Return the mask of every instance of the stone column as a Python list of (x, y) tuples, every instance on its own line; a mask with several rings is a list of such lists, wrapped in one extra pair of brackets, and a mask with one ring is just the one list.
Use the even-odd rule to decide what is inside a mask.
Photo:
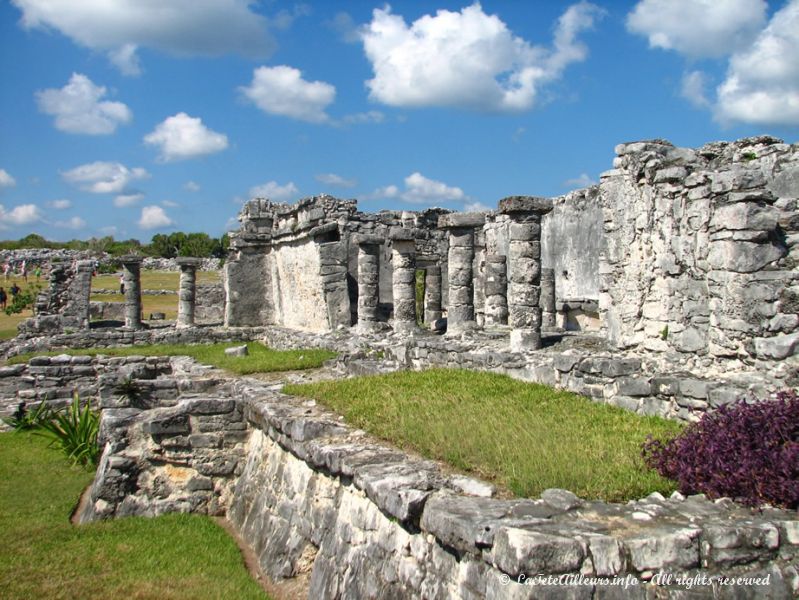
[(357, 318), (356, 331), (363, 333), (375, 331), (378, 327), (379, 281), (379, 259), (383, 238), (373, 235), (357, 234), (352, 239), (358, 246), (358, 287)]
[(178, 311), (176, 325), (177, 328), (193, 327), (195, 323), (196, 285), (196, 270), (202, 261), (198, 258), (184, 257), (178, 257), (176, 261), (180, 269), (179, 296)]
[(508, 305), (509, 309), (509, 322), (512, 328), (510, 339), (511, 351), (518, 351), (541, 349), (541, 309), (539, 305), (541, 268), (540, 262), (541, 250), (540, 241), (542, 216), (552, 210), (552, 201), (545, 198), (526, 196), (512, 196), (499, 201), (499, 211), (510, 216), (508, 261), (509, 273)]
[(541, 325), (543, 330), (552, 330), (556, 328), (556, 302), (555, 279), (554, 269), (544, 267), (541, 271), (541, 290), (540, 305), (542, 312), (542, 316)]
[(442, 284), (441, 267), (437, 264), (428, 266), (425, 272), (424, 322), (432, 328), (434, 323), (442, 318)]
[(127, 255), (120, 258), (123, 269), (123, 279), (125, 287), (125, 327), (131, 329), (140, 329), (143, 327), (141, 318), (142, 310), (140, 272), (142, 258), (138, 256)]
[(450, 213), (439, 216), (438, 227), (447, 230), (449, 234), (448, 273), (449, 292), (448, 301), (447, 334), (457, 334), (476, 328), (474, 305), (474, 282), (473, 263), (475, 254), (474, 243), (474, 229), (485, 224), (485, 215), (481, 213)]
[(484, 289), (485, 299), (485, 325), (507, 325), (508, 321), (507, 288), (507, 258), (501, 255), (491, 254), (486, 256)]
[(393, 327), (395, 332), (402, 333), (411, 333), (417, 330), (415, 294), (415, 270), (416, 266), (415, 253), (415, 229), (392, 227), (388, 233), (392, 243), (392, 284), (394, 311)]

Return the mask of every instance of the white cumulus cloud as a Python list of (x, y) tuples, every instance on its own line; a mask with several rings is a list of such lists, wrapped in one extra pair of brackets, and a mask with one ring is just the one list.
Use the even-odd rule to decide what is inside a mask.
[(37, 103), (40, 110), (44, 113), (55, 117), (55, 127), (63, 132), (92, 135), (102, 135), (114, 133), (118, 125), (130, 122), (132, 114), (129, 108), (122, 102), (100, 101), (108, 93), (105, 87), (96, 85), (83, 74), (73, 73), (68, 83), (61, 89), (47, 89), (36, 92)]
[(124, 74), (138, 74), (140, 69), (135, 52), (137, 47), (147, 47), (177, 56), (210, 56), (234, 53), (250, 57), (265, 57), (274, 50), (274, 42), (267, 29), (267, 19), (252, 10), (253, 0), (103, 0), (11, 0), (22, 13), (21, 25), (25, 28), (51, 29), (59, 31), (81, 46), (108, 53), (111, 60)]
[(67, 229), (76, 230), (83, 229), (86, 225), (86, 221), (78, 216), (74, 216), (69, 219), (65, 221), (57, 221), (53, 223), (54, 226)]
[(765, 22), (767, 3), (763, 0), (641, 0), (627, 17), (627, 30), (647, 37), (650, 47), (676, 51), (691, 57), (720, 57), (751, 43)]
[(167, 118), (150, 133), (144, 137), (144, 143), (160, 148), (159, 159), (166, 162), (195, 158), (225, 150), (228, 146), (228, 140), (226, 135), (213, 131), (204, 125), (201, 119), (189, 116), (184, 111)]
[(315, 175), (314, 178), (321, 183), (328, 185), (337, 187), (350, 188), (357, 186), (357, 179), (348, 179), (333, 173)]
[(253, 79), (249, 86), (239, 88), (241, 93), (263, 111), (272, 114), (314, 123), (327, 123), (330, 119), (325, 110), (335, 99), (336, 90), (334, 86), (325, 82), (303, 80), (301, 71), (292, 67), (283, 65), (272, 67), (257, 67), (253, 73)]
[(42, 220), (42, 213), (38, 206), (31, 204), (23, 204), (15, 207), (8, 212), (3, 205), (0, 205), (0, 229), (7, 229), (11, 226), (20, 226), (32, 224)]
[(721, 122), (736, 121), (761, 125), (799, 125), (799, 0), (793, 0), (775, 13), (770, 22), (750, 47), (735, 54), (731, 58), (726, 79), (717, 89), (718, 101), (716, 116)]
[(123, 192), (132, 181), (149, 178), (149, 173), (143, 168), (137, 167), (131, 169), (118, 162), (111, 162), (98, 161), (82, 165), (62, 173), (62, 177), (68, 182), (77, 186), (81, 189), (93, 193), (106, 193), (111, 194)]
[(535, 46), (513, 34), (498, 16), (485, 14), (480, 4), (476, 3), (457, 12), (438, 10), (435, 15), (425, 15), (408, 26), (402, 17), (391, 13), (390, 8), (374, 9), (372, 21), (360, 31), (365, 52), (372, 65), (374, 78), (366, 82), (372, 99), (389, 105), (402, 107), (451, 106), (480, 110), (506, 112), (522, 111), (532, 108), (542, 85), (559, 77), (569, 63), (584, 60), (588, 50), (577, 38), (578, 33), (591, 28), (604, 11), (593, 4), (583, 1), (568, 8), (556, 23), (553, 48)]
[(198, 192), (201, 188), (201, 186), (195, 182), (191, 180), (188, 180), (183, 186), (184, 189), (191, 192)]
[(113, 202), (116, 207), (124, 207), (133, 205), (139, 202), (144, 199), (145, 195), (143, 193), (135, 192), (130, 192), (132, 193), (120, 194), (115, 197)]
[(14, 187), (16, 184), (16, 180), (4, 169), (0, 169), (0, 188), (9, 187)]
[(461, 188), (448, 185), (442, 182), (428, 178), (417, 171), (404, 178), (404, 190), (395, 185), (390, 185), (377, 189), (365, 198), (370, 199), (399, 199), (410, 203), (423, 204), (444, 201), (464, 201), (469, 200)]
[(48, 206), (56, 210), (65, 210), (72, 207), (72, 203), (69, 199), (56, 199), (48, 202)]
[(127, 43), (116, 49), (109, 51), (108, 56), (112, 64), (123, 74), (129, 76), (137, 76), (141, 74), (142, 69), (138, 55), (136, 54), (137, 48), (136, 44)]
[(710, 106), (711, 103), (706, 94), (707, 82), (707, 76), (701, 71), (696, 70), (687, 73), (683, 76), (681, 86), (680, 95), (694, 105), (701, 108)]
[(285, 202), (293, 199), (300, 192), (293, 182), (289, 182), (283, 186), (274, 181), (270, 181), (250, 188), (249, 195), (252, 198), (267, 198), (272, 200)]
[(167, 228), (174, 225), (174, 221), (168, 216), (162, 207), (154, 205), (150, 206), (146, 206), (142, 208), (141, 216), (138, 222), (139, 227), (146, 230)]

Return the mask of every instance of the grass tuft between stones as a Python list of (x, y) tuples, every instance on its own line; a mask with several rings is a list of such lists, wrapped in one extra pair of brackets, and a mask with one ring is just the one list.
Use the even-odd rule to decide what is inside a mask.
[(344, 380), (285, 386), (286, 393), (313, 398), (342, 415), (348, 422), (400, 447), (436, 459), (491, 481), (522, 497), (536, 497), (546, 488), (565, 488), (584, 498), (617, 502), (640, 498), (656, 491), (667, 494), (675, 490), (676, 485), (645, 466), (641, 457), (641, 447), (649, 434), (661, 439), (672, 437), (682, 430), (681, 424), (656, 417), (644, 417), (609, 405), (594, 403), (584, 397), (536, 384), (521, 382), (504, 375), (462, 370), (433, 369), (419, 372), (403, 372)]
[(43, 438), (25, 433), (2, 433), (0, 437), (0, 577), (3, 599), (39, 598), (120, 598), (189, 600), (205, 598), (228, 599), (267, 598), (260, 587), (248, 574), (237, 545), (223, 529), (206, 516), (177, 514), (153, 518), (133, 517), (78, 526), (69, 524), (70, 514), (82, 490), (94, 476), (89, 470), (70, 465), (59, 452), (48, 448)]

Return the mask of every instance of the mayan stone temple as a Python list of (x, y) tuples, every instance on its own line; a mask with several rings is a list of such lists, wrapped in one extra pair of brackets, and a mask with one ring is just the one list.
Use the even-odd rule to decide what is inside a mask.
[[(320, 195), (289, 205), (258, 197), (243, 204), (226, 263), (214, 320), (208, 319), (196, 278), (200, 260), (182, 257), (175, 325), (151, 327), (141, 319), (140, 257), (122, 257), (126, 304), (118, 327), (94, 328), (89, 321), (90, 264), (59, 264), (35, 314), (3, 348), (6, 357), (31, 351), (166, 342), (263, 341), (272, 348), (327, 348), (339, 354), (330, 366), (341, 377), (434, 366), (489, 371), (562, 389), (633, 412), (690, 423), (740, 398), (762, 398), (799, 384), (799, 145), (764, 136), (689, 149), (658, 140), (620, 144), (597, 185), (554, 198), (538, 197), (532, 189), (499, 199), (491, 212), (463, 213), (444, 210), (361, 212), (356, 201)], [(101, 407), (102, 461), (79, 514), (79, 521), (180, 512), (225, 516), (256, 556), (261, 570), (275, 581), (306, 577), (308, 598), (799, 598), (799, 520), (795, 510), (745, 507), (730, 500), (656, 493), (623, 505), (585, 500), (566, 490), (548, 489), (540, 498), (503, 498), (488, 484), (376, 441), (313, 402), (287, 395), (269, 380), (229, 377), (185, 358), (92, 358), (61, 355), (0, 368), (0, 390), (5, 408), (24, 400), (59, 401), (61, 389), (79, 389)], [(662, 571), (695, 577), (726, 575), (768, 580), (768, 586), (692, 592), (656, 578)], [(134, 378), (145, 393), (137, 405), (112, 392), (121, 375)], [(541, 591), (520, 582), (521, 574), (571, 578), (568, 585)], [(637, 584), (624, 589), (602, 584), (626, 580)]]

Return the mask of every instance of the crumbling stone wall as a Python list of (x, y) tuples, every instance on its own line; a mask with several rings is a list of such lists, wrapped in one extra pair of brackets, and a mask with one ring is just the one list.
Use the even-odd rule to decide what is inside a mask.
[[(336, 415), (279, 392), (264, 382), (243, 379), (231, 385), (189, 365), (172, 364), (176, 372), (200, 376), (194, 390), (188, 387), (148, 408), (104, 402), (102, 422), (104, 453), (81, 518), (83, 522), (115, 516), (192, 512), (226, 515), (257, 556), (262, 571), (279, 580), (310, 572), (309, 598), (539, 598), (543, 591), (559, 597), (604, 597), (609, 589), (629, 598), (683, 598), (687, 589), (657, 577), (658, 572), (709, 577), (744, 576), (761, 579), (758, 585), (735, 586), (736, 598), (789, 598), (799, 591), (796, 566), (799, 538), (795, 513), (770, 509), (754, 511), (725, 500), (712, 503), (702, 496), (654, 495), (622, 505), (582, 500), (566, 490), (549, 489), (538, 498), (498, 499), (491, 485), (460, 475), (443, 472), (437, 464), (404, 454), (342, 424)], [(524, 579), (537, 575), (569, 578), (547, 587), (523, 585)], [(692, 598), (715, 597), (710, 585), (692, 590)]]
[(94, 260), (79, 260), (69, 263), (56, 261), (52, 262), (48, 287), (37, 298), (34, 309), (35, 316), (20, 323), (18, 330), (24, 334), (52, 334), (89, 328), (91, 283), (95, 265)]
[(600, 262), (600, 308), (609, 339), (619, 347), (639, 346), (651, 350), (673, 350), (718, 356), (780, 359), (792, 354), (799, 338), (796, 296), (799, 289), (795, 246), (799, 224), (799, 148), (767, 136), (730, 142), (711, 143), (697, 149), (677, 148), (665, 141), (640, 142), (616, 146), (615, 169), (604, 174), (598, 189), (605, 215), (604, 224), (605, 250)]

